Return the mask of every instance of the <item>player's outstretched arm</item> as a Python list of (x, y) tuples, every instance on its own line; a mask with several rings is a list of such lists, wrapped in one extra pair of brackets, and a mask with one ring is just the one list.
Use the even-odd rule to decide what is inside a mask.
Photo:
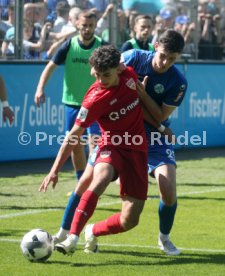
[(3, 119), (5, 123), (8, 118), (10, 124), (12, 124), (14, 120), (14, 114), (13, 110), (9, 107), (9, 104), (7, 99), (7, 95), (5, 83), (3, 78), (0, 75), (0, 100), (2, 103), (3, 115)]
[(44, 179), (39, 189), (40, 192), (46, 192), (49, 185), (52, 183), (52, 188), (54, 189), (58, 181), (58, 173), (70, 155), (75, 146), (79, 143), (79, 139), (80, 137), (83, 133), (85, 129), (75, 124), (71, 130), (66, 136), (58, 152), (57, 156), (51, 169), (49, 173)]
[(45, 97), (44, 88), (47, 83), (48, 80), (51, 76), (53, 72), (57, 66), (56, 64), (51, 61), (49, 61), (49, 62), (46, 66), (42, 73), (38, 84), (37, 87), (34, 99), (35, 103), (39, 108), (41, 104), (45, 102)]

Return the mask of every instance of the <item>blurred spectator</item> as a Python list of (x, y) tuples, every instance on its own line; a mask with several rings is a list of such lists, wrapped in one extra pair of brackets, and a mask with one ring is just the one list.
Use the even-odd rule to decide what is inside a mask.
[(44, 54), (43, 52), (42, 59), (50, 59), (56, 51), (61, 44), (66, 40), (64, 39), (69, 39), (73, 37), (74, 35), (78, 34), (77, 29), (77, 27), (79, 15), (82, 12), (80, 8), (74, 7), (70, 9), (69, 14), (69, 20), (67, 24), (63, 26), (61, 32), (60, 32), (58, 37), (56, 37), (55, 41), (49, 45), (46, 50)]
[(183, 52), (183, 54), (188, 54), (191, 59), (191, 57), (193, 58), (195, 54), (196, 49), (195, 48), (193, 36), (193, 32), (195, 29), (195, 23), (191, 22), (190, 23), (190, 18), (186, 15), (180, 15), (176, 17), (175, 22), (174, 29), (182, 34), (184, 38), (185, 42), (185, 46)]
[(135, 18), (135, 22), (134, 29), (135, 37), (129, 40), (124, 43), (123, 44), (121, 48), (121, 52), (132, 49), (136, 49), (151, 50), (149, 51), (154, 50), (154, 46), (148, 41), (152, 41), (151, 35), (153, 27), (153, 22), (151, 17), (147, 15), (139, 15)]
[(77, 30), (77, 25), (79, 14), (80, 14), (82, 10), (81, 9), (77, 7), (72, 7), (74, 8), (71, 8), (69, 12), (69, 16), (67, 24), (62, 27), (61, 32), (62, 33), (64, 33), (72, 31), (76, 32)]
[(45, 5), (46, 3), (48, 13), (47, 20), (48, 20), (52, 22), (56, 21), (55, 20), (57, 15), (56, 14), (56, 7), (59, 2), (64, 2), (68, 4), (68, 1), (66, 0), (44, 0)]
[[(46, 36), (47, 28), (48, 28), (47, 23), (44, 25), (41, 31), (40, 39), (35, 43), (30, 41), (30, 39), (32, 36), (33, 26), (32, 22), (28, 21), (29, 20), (24, 20), (23, 25), (23, 53), (24, 59), (33, 59), (33, 57), (30, 53), (30, 50), (33, 50), (39, 53), (40, 53), (43, 48), (44, 42)], [(6, 33), (5, 39), (2, 44), (2, 55), (4, 58), (12, 56), (14, 56), (14, 43), (15, 29), (16, 28), (12, 27)]]
[(166, 7), (162, 9), (161, 9), (159, 14), (162, 19), (163, 19), (164, 23), (164, 28), (167, 29), (173, 28), (174, 26), (176, 14), (176, 10), (172, 7)]
[(114, 7), (114, 5), (112, 4), (108, 4), (104, 12), (100, 18), (97, 22), (97, 27), (95, 33), (99, 36), (101, 36), (103, 31), (108, 28), (109, 28), (109, 14), (113, 11)]
[[(125, 41), (129, 39), (130, 39), (129, 33), (129, 29), (127, 29), (127, 19), (124, 11), (120, 9), (118, 9), (117, 12), (118, 19), (117, 26), (117, 45), (115, 45), (119, 48), (121, 47), (124, 42)], [(107, 28), (103, 30), (102, 35), (101, 34), (102, 39), (108, 42), (109, 42), (109, 27), (107, 27)]]
[(160, 11), (159, 15), (156, 16), (155, 21), (155, 26), (152, 33), (153, 36), (152, 41), (153, 45), (156, 41), (158, 41), (160, 34), (166, 30), (166, 29), (170, 29), (174, 27), (175, 19), (176, 15), (176, 11), (171, 7), (167, 6), (163, 8)]
[[(8, 29), (11, 29), (9, 28), (13, 27), (14, 21), (14, 7), (13, 5), (10, 5), (7, 7), (8, 19), (4, 21), (2, 21), (0, 17), (0, 48), (1, 48), (2, 43), (4, 39), (6, 33)], [(0, 8), (0, 13), (1, 11), (1, 6)]]
[(157, 15), (155, 18), (155, 22), (154, 27), (152, 33), (152, 42), (153, 44), (158, 41), (159, 36), (165, 31), (165, 26), (164, 21), (160, 15)]
[(29, 21), (33, 22), (33, 24), (40, 27), (43, 26), (45, 21), (48, 14), (47, 8), (46, 5), (43, 1), (38, 1), (34, 2), (29, 2), (25, 3), (24, 8), (24, 18), (28, 19)]
[(69, 13), (70, 7), (68, 3), (64, 2), (58, 2), (56, 6), (56, 19), (53, 26), (53, 32), (59, 33), (60, 32), (61, 32), (62, 27), (66, 25), (68, 22), (69, 17)]
[(10, 5), (14, 5), (14, 0), (0, 0), (0, 8), (1, 6), (0, 13), (0, 19), (4, 20), (8, 20), (8, 11), (7, 7)]
[(200, 37), (198, 47), (198, 58), (201, 59), (210, 59), (221, 60), (223, 55), (222, 41), (222, 37), (220, 21), (221, 18), (219, 12), (219, 8), (214, 4), (216, 3), (209, 2), (207, 3), (203, 2), (205, 3), (199, 5), (198, 10), (198, 16), (200, 28)]

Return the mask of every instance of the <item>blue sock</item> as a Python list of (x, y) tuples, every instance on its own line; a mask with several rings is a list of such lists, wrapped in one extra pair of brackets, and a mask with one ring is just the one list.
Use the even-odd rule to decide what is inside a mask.
[(80, 171), (76, 171), (76, 176), (78, 181), (80, 179), (84, 171), (85, 170), (78, 170)]
[(70, 197), (64, 212), (64, 217), (63, 215), (62, 223), (61, 227), (66, 230), (70, 230), (70, 227), (72, 222), (76, 207), (78, 206), (81, 197), (73, 192), (72, 193)]
[(173, 225), (175, 215), (177, 206), (177, 200), (173, 206), (166, 206), (162, 200), (160, 200), (159, 208), (158, 211), (159, 217), (160, 231), (162, 234), (167, 235), (169, 234)]

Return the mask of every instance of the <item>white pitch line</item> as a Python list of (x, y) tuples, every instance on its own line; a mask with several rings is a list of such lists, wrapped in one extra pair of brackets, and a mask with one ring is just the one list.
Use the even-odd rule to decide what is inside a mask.
[[(33, 210), (22, 212), (8, 214), (2, 215), (0, 215), (0, 219), (2, 219), (14, 217), (23, 216), (31, 214), (36, 214), (46, 212), (59, 211), (63, 209), (57, 208), (51, 208), (47, 209), (47, 208), (45, 209), (37, 210)], [(113, 205), (121, 202), (121, 200), (119, 200), (115, 201), (102, 203), (100, 202), (97, 207)]]
[(196, 194), (201, 194), (205, 193), (214, 192), (224, 191), (225, 189), (225, 188), (216, 188), (214, 189), (207, 190), (201, 191), (195, 191), (182, 193), (178, 193), (178, 197), (181, 196)]
[[(53, 208), (55, 209), (32, 210), (24, 212), (13, 213), (11, 214), (0, 215), (0, 219), (4, 219), (14, 217), (23, 216), (31, 214), (36, 214), (46, 212), (58, 211), (62, 209)], [(178, 193), (178, 197), (181, 196), (183, 196), (195, 194), (201, 194), (213, 192), (217, 192), (224, 191), (225, 189), (225, 188), (214, 188), (216, 189), (212, 189), (201, 191), (195, 191), (182, 193)], [(97, 206), (97, 207), (114, 205), (115, 204), (121, 203), (121, 200), (119, 200), (115, 201), (102, 203), (100, 202)], [(150, 198), (148, 198), (148, 200), (153, 200)]]
[[(160, 249), (156, 246), (154, 246), (148, 245), (150, 246), (144, 245), (124, 244), (114, 244), (100, 243), (99, 246), (106, 247), (114, 247), (121, 248), (119, 247), (127, 248), (125, 247), (132, 248), (137, 248), (150, 249), (148, 248), (155, 249)], [(211, 249), (193, 248), (184, 248), (178, 247), (180, 250), (185, 251), (205, 252), (212, 253), (225, 253), (225, 250), (219, 249)], [(0, 242), (16, 243), (20, 243), (21, 241), (22, 240), (14, 239), (8, 239), (0, 238)], [(78, 242), (78, 245), (84, 245), (84, 243), (80, 242)]]
[(54, 211), (58, 211), (61, 209), (47, 209), (43, 210), (32, 210), (24, 212), (12, 213), (10, 214), (0, 215), (0, 219), (2, 219), (14, 217), (26, 215), (32, 214), (36, 214), (45, 212)]

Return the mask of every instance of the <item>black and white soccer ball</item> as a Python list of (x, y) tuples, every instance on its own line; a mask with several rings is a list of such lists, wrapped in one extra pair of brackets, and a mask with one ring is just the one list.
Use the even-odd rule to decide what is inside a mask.
[(34, 229), (25, 234), (21, 242), (20, 246), (23, 254), (26, 259), (32, 262), (43, 262), (47, 260), (51, 255), (53, 251), (54, 246), (52, 237), (47, 231), (40, 229)]

